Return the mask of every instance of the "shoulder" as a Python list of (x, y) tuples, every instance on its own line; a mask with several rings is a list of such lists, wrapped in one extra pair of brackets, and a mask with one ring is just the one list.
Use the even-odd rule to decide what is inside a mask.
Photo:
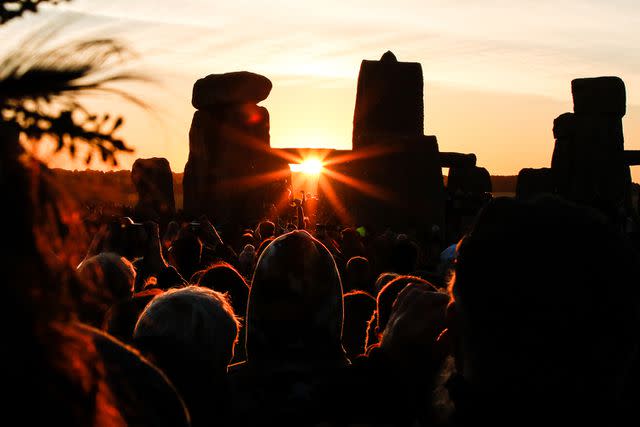
[(190, 425), (188, 412), (184, 403), (174, 387), (164, 374), (160, 370), (145, 359), (134, 349), (103, 332), (90, 326), (79, 323), (75, 325), (79, 332), (91, 338), (94, 345), (103, 362), (106, 380), (113, 394), (118, 408), (125, 418), (128, 424), (168, 426), (186, 426)]

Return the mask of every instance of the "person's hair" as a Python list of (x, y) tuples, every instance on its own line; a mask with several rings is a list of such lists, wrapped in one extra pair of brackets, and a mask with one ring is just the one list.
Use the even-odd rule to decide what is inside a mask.
[(197, 283), (200, 286), (205, 287), (223, 293), (227, 294), (233, 307), (235, 312), (244, 316), (246, 312), (246, 308), (249, 292), (249, 287), (242, 275), (230, 264), (224, 262), (220, 262), (211, 266), (202, 273)]
[(397, 238), (393, 245), (391, 253), (391, 267), (394, 272), (400, 274), (409, 274), (416, 271), (419, 254), (419, 248), (415, 243), (407, 238)]
[(261, 240), (262, 241), (275, 236), (275, 231), (276, 227), (274, 223), (270, 221), (266, 220), (259, 223), (257, 228), (257, 232)]
[(132, 298), (121, 301), (112, 306), (106, 315), (102, 327), (103, 330), (112, 336), (126, 343), (131, 343), (135, 326), (140, 315), (148, 303), (155, 297), (163, 293), (163, 290), (156, 288), (152, 288), (134, 294)]
[(180, 237), (173, 242), (170, 249), (172, 259), (174, 260), (176, 268), (181, 275), (186, 278), (190, 278), (200, 267), (202, 252), (202, 244), (198, 238), (195, 235), (187, 233), (183, 233)]
[(377, 297), (376, 306), (377, 322), (376, 329), (379, 334), (383, 333), (392, 312), (393, 305), (399, 293), (408, 285), (412, 283), (424, 285), (434, 292), (438, 292), (437, 288), (427, 281), (419, 277), (407, 275), (399, 275), (382, 288)]
[(343, 298), (344, 300), (344, 318), (342, 342), (348, 357), (352, 359), (357, 356), (365, 353), (365, 345), (367, 341), (367, 327), (370, 319), (376, 308), (376, 300), (368, 293), (360, 290), (356, 290), (346, 293)]
[(346, 264), (344, 286), (345, 287), (344, 291), (348, 292), (354, 290), (360, 290), (368, 292), (372, 292), (372, 285), (370, 282), (370, 264), (367, 258), (360, 256), (351, 257)]
[(382, 272), (384, 273), (380, 273), (374, 284), (376, 295), (377, 296), (382, 289), (387, 284), (391, 281), (399, 276), (399, 274), (390, 272)]
[(199, 354), (211, 361), (217, 366), (227, 366), (233, 354), (233, 347), (237, 340), (240, 323), (225, 295), (204, 287), (189, 286), (181, 289), (171, 289), (164, 293), (155, 297), (147, 306), (140, 316), (134, 330), (134, 338), (162, 338), (188, 349), (192, 349), (193, 354)]
[(578, 206), (554, 197), (542, 197), (528, 202), (499, 198), (489, 203), (480, 214), (470, 233), (460, 242), (451, 291), (454, 298), (466, 365), (472, 369), (474, 385), (491, 397), (507, 398), (514, 408), (530, 405), (541, 406), (536, 402), (544, 395), (545, 413), (555, 410), (565, 414), (574, 410), (586, 414), (597, 414), (600, 408), (611, 415), (619, 405), (621, 386), (627, 381), (632, 358), (637, 355), (640, 313), (638, 294), (639, 261), (628, 241), (608, 224), (605, 218), (594, 210)]
[(267, 246), (275, 239), (273, 236), (266, 239), (262, 240), (256, 252), (256, 256), (259, 257)]
[(136, 272), (132, 264), (125, 258), (113, 252), (103, 252), (84, 261), (77, 267), (77, 272), (83, 280), (88, 280), (100, 289), (104, 289), (115, 301), (131, 297), (133, 293)]

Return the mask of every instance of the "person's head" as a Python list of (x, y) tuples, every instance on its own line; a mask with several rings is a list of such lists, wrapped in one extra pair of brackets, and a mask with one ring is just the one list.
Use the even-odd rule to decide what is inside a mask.
[(368, 292), (372, 292), (371, 274), (369, 262), (366, 257), (356, 256), (349, 259), (346, 265), (344, 285), (344, 291), (347, 292), (358, 289)]
[(376, 294), (376, 296), (378, 295), (382, 288), (392, 280), (399, 276), (397, 273), (385, 272), (380, 274), (376, 280), (374, 285)]
[(357, 246), (360, 241), (360, 237), (356, 230), (352, 228), (346, 228), (341, 231), (341, 240), (342, 245), (346, 247), (350, 247)]
[(321, 363), (326, 364), (347, 363), (341, 343), (343, 308), (341, 280), (334, 260), (327, 248), (305, 231), (295, 231), (276, 238), (265, 248), (258, 261), (254, 274), (248, 304), (246, 350), (248, 363)]
[(254, 246), (250, 244), (246, 244), (241, 252), (238, 256), (238, 267), (240, 272), (246, 277), (250, 277), (253, 272), (256, 260), (256, 250)]
[(131, 297), (133, 293), (136, 273), (132, 264), (125, 258), (115, 253), (109, 252), (103, 252), (84, 261), (78, 266), (77, 273), (81, 278), (94, 284), (98, 289), (103, 290), (111, 297), (113, 302)]
[(163, 293), (162, 289), (152, 288), (134, 294), (132, 298), (118, 302), (107, 312), (102, 327), (105, 332), (125, 343), (131, 343), (133, 338), (133, 332), (138, 319), (140, 315), (148, 303), (155, 297)]
[(369, 293), (359, 290), (355, 290), (344, 294), (344, 318), (343, 337), (342, 342), (348, 357), (351, 359), (361, 354), (365, 353), (365, 344), (367, 340), (367, 329), (368, 323), (376, 308), (376, 301)]
[(267, 246), (275, 239), (274, 237), (270, 237), (262, 241), (257, 250), (256, 255), (257, 256), (259, 257)]
[(260, 237), (261, 240), (263, 241), (271, 237), (275, 237), (275, 224), (272, 222), (267, 220), (265, 221), (260, 222), (257, 228), (257, 232)]
[(623, 237), (616, 233), (598, 212), (551, 197), (545, 197), (526, 202), (499, 198), (492, 201), (483, 209), (470, 233), (460, 242), (451, 292), (455, 302), (452, 306), (451, 327), (458, 338), (457, 364), (465, 379), (488, 398), (506, 401), (516, 411), (529, 407), (543, 408), (541, 416), (556, 411), (565, 415), (572, 413), (599, 416), (614, 412), (627, 377), (631, 360), (636, 354), (640, 308), (637, 287), (640, 262)]
[(394, 303), (398, 295), (407, 285), (412, 284), (423, 286), (430, 291), (437, 292), (437, 288), (424, 279), (415, 276), (403, 275), (399, 275), (382, 288), (377, 297), (376, 304), (376, 317), (377, 321), (376, 326), (376, 331), (378, 335), (383, 332), (391, 315)]
[(198, 286), (205, 287), (221, 293), (227, 294), (234, 309), (237, 314), (244, 316), (246, 309), (249, 291), (248, 285), (240, 273), (230, 264), (221, 262), (213, 265), (204, 271), (197, 282)]
[(255, 246), (256, 243), (256, 239), (254, 237), (252, 233), (244, 233), (241, 237), (240, 242), (240, 246), (244, 248), (246, 245), (250, 245)]
[(391, 267), (394, 272), (400, 274), (409, 274), (416, 271), (419, 253), (419, 247), (405, 235), (399, 235), (394, 242), (391, 253)]
[(173, 241), (170, 250), (170, 255), (175, 267), (182, 276), (189, 279), (194, 273), (200, 269), (202, 250), (202, 244), (197, 236), (187, 230), (183, 230), (177, 239)]
[(134, 339), (162, 341), (169, 346), (177, 346), (182, 351), (196, 358), (195, 362), (207, 361), (213, 369), (225, 370), (232, 357), (240, 326), (239, 322), (230, 303), (223, 294), (204, 287), (189, 286), (184, 288), (171, 289), (153, 298), (141, 314), (134, 329)]

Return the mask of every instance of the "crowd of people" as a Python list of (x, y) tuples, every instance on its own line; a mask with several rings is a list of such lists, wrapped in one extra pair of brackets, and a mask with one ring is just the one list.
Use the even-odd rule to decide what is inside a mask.
[(364, 235), (354, 226), (341, 229), (309, 228), (302, 219), (303, 206), (298, 206), (299, 221), (284, 228), (267, 218), (247, 229), (231, 244), (206, 217), (161, 225), (151, 221), (138, 223), (124, 216), (97, 229), (84, 259), (70, 271), (63, 264), (64, 245), (55, 243), (74, 236), (62, 212), (55, 209), (58, 200), (43, 182), (44, 171), (5, 164), (0, 173), (15, 184), (10, 196), (18, 208), (8, 218), (17, 237), (9, 246), (6, 324), (9, 360), (5, 363), (13, 414), (24, 424), (85, 425), (216, 426), (295, 425), (421, 426), (514, 425), (549, 423), (631, 425), (640, 420), (640, 332), (639, 257), (630, 240), (597, 211), (549, 196), (527, 201), (505, 198), (489, 199), (462, 238), (427, 246), (399, 229)]

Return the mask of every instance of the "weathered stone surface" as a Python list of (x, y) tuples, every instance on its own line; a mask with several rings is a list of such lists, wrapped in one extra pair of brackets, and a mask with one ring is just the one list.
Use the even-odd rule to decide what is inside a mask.
[(576, 79), (571, 82), (571, 86), (574, 104), (574, 113), (579, 114), (598, 114), (614, 116), (620, 118), (624, 116), (626, 112), (626, 94), (624, 82), (618, 77), (598, 77), (594, 78), (584, 78)]
[(564, 113), (554, 119), (553, 126), (553, 132), (554, 138), (573, 137), (575, 134), (575, 120), (574, 113)]
[(139, 158), (134, 162), (131, 173), (131, 177), (138, 194), (138, 201), (135, 207), (136, 216), (141, 220), (156, 220), (161, 222), (165, 222), (175, 215), (175, 202), (173, 188), (173, 177), (169, 162), (164, 158), (151, 158), (145, 159)]
[(575, 143), (576, 123), (575, 115), (572, 113), (564, 113), (556, 118), (553, 123), (553, 132), (555, 139), (554, 149), (552, 155), (551, 166), (554, 192), (566, 198), (570, 198), (571, 187), (574, 176), (574, 167), (577, 147)]
[(471, 168), (476, 166), (477, 159), (475, 154), (466, 154), (451, 152), (440, 152), (441, 167), (450, 168)]
[(354, 116), (353, 145), (354, 151), (366, 145), (368, 135), (379, 136), (385, 135), (396, 136), (423, 136), (424, 128), (423, 80), (422, 69), (420, 63), (398, 62), (392, 52), (388, 52), (378, 61), (362, 60), (358, 81)]
[(485, 168), (473, 166), (474, 167), (454, 167), (450, 168), (448, 177), (447, 190), (450, 194), (462, 193), (463, 194), (477, 194), (490, 193), (492, 190), (492, 185), (489, 172)]
[(243, 104), (196, 111), (193, 118), (189, 135), (190, 145), (190, 152), (183, 179), (184, 201), (185, 213), (191, 216), (206, 214), (219, 223), (249, 223), (262, 215), (266, 201), (271, 198), (272, 186), (278, 182), (277, 172), (287, 165), (270, 151), (269, 140), (269, 115), (266, 108), (250, 104)]
[(630, 174), (629, 167), (625, 164), (622, 119), (608, 115), (588, 115), (576, 114), (576, 127), (571, 178), (571, 184), (568, 198), (577, 202), (604, 208), (609, 211), (614, 211), (622, 207), (630, 184)]
[(417, 136), (409, 137), (375, 136), (369, 135), (362, 141), (366, 147), (377, 148), (393, 147), (393, 150), (380, 156), (370, 157), (360, 157), (347, 162), (330, 166), (353, 179), (350, 185), (333, 178), (332, 185), (351, 216), (359, 223), (376, 227), (391, 227), (398, 230), (429, 230), (434, 225), (444, 229), (444, 186), (436, 136)]
[(519, 171), (516, 188), (516, 197), (522, 199), (530, 198), (545, 193), (550, 194), (554, 193), (552, 173), (550, 168), (541, 168), (537, 169), (529, 168), (525, 168)]
[(560, 195), (575, 202), (598, 208), (614, 222), (624, 224), (624, 215), (630, 215), (631, 201), (630, 197), (631, 179), (629, 165), (634, 164), (634, 156), (625, 152), (622, 121), (626, 108), (625, 84), (619, 77), (598, 77), (572, 80), (572, 90), (574, 105), (574, 114), (565, 113), (554, 120), (554, 136), (556, 140), (551, 164), (554, 189)]
[(257, 74), (245, 71), (220, 74), (212, 74), (196, 81), (193, 88), (192, 101), (192, 105), (197, 109), (207, 109), (221, 105), (232, 104), (255, 104), (267, 98), (272, 88), (272, 83), (267, 77)]

